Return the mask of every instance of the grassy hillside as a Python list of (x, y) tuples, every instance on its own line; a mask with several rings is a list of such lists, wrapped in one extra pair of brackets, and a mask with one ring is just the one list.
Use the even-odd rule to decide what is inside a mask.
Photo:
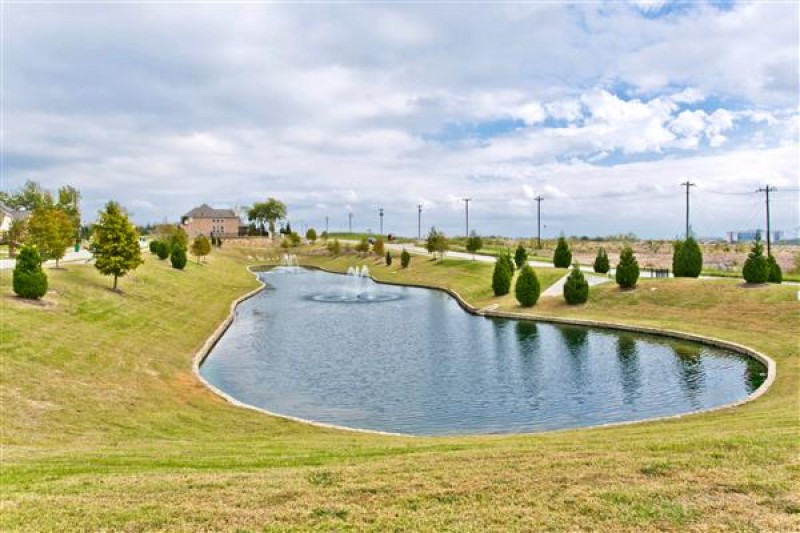
[[(654, 280), (623, 294), (610, 285), (596, 288), (588, 305), (569, 309), (558, 298), (542, 300), (531, 312), (624, 321), (703, 333), (747, 344), (772, 356), (778, 363), (778, 380), (768, 394), (757, 401), (737, 408), (670, 421), (524, 436), (435, 438), (399, 438), (320, 429), (232, 407), (202, 387), (191, 373), (192, 355), (227, 313), (230, 301), (258, 285), (244, 267), (259, 251), (226, 249), (211, 256), (207, 265), (190, 264), (184, 273), (151, 258), (131, 276), (121, 281), (122, 295), (109, 291), (110, 282), (85, 265), (48, 271), (53, 291), (42, 306), (24, 303), (10, 295), (10, 272), (0, 273), (0, 358), (2, 484), (0, 530), (245, 530), (529, 529), (683, 530), (687, 529), (788, 530), (800, 528), (798, 488), (798, 371), (800, 311), (795, 287), (742, 288), (736, 281)], [(488, 289), (492, 266), (468, 261), (431, 262), (416, 256), (409, 271), (369, 264), (378, 279), (450, 286), (475, 304), (515, 308), (512, 298), (493, 299)], [(361, 258), (301, 257), (301, 261), (342, 270)], [(559, 272), (543, 271), (540, 278), (557, 279)]]

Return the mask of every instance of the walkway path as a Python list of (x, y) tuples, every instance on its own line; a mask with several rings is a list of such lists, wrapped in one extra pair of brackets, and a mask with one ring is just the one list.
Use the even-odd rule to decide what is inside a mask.
[[(92, 258), (91, 253), (87, 250), (81, 250), (77, 252), (71, 251), (66, 253), (64, 257), (59, 261), (59, 265), (64, 263), (85, 262), (89, 262)], [(14, 259), (4, 259), (0, 261), (0, 270), (11, 269), (15, 268), (16, 260)], [(51, 260), (44, 263), (44, 267), (54, 268), (56, 264), (54, 260)]]

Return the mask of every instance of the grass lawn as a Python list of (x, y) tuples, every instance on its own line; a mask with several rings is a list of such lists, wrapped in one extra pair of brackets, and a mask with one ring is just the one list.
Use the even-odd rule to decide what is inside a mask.
[[(587, 305), (568, 308), (560, 298), (544, 298), (530, 313), (626, 322), (705, 334), (746, 344), (776, 359), (779, 377), (767, 395), (744, 406), (675, 420), (532, 435), (433, 438), (391, 437), (322, 429), (235, 408), (206, 390), (191, 373), (192, 355), (227, 314), (230, 301), (258, 285), (244, 267), (258, 252), (237, 250), (228, 242), (201, 266), (191, 262), (183, 273), (150, 256), (135, 273), (121, 280), (122, 295), (109, 291), (110, 283), (90, 266), (72, 265), (48, 272), (52, 291), (41, 305), (21, 302), (11, 295), (9, 271), (0, 272), (0, 378), (2, 463), (0, 529), (38, 531), (145, 530), (465, 530), (687, 530), (786, 531), (800, 529), (798, 400), (800, 304), (793, 286), (742, 287), (738, 280), (645, 280), (636, 291), (620, 292), (610, 284), (595, 288)], [(512, 298), (493, 299), (489, 288), (492, 264), (456, 260), (436, 262), (414, 255), (410, 269), (389, 268), (354, 257), (303, 256), (299, 261), (335, 270), (363, 262), (379, 280), (451, 287), (475, 305), (518, 310)], [(561, 273), (538, 271), (544, 287)]]

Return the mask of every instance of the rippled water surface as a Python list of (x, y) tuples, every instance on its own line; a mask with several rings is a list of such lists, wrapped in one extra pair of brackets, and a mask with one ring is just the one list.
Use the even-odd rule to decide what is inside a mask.
[(239, 400), (276, 413), (350, 427), (403, 433), (436, 435), (478, 433), (528, 432), (628, 421), (675, 414), (722, 405), (745, 397), (762, 383), (767, 373), (764, 366), (746, 357), (694, 343), (607, 330), (478, 317), (465, 313), (451, 297), (438, 291), (378, 285), (371, 281), (316, 271), (279, 269), (260, 275), (272, 287), (239, 306), (234, 322), (200, 369), (205, 379)]

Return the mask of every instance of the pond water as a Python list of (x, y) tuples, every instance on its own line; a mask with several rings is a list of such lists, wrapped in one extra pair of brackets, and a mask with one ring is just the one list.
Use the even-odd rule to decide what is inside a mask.
[(462, 309), (453, 298), (439, 291), (376, 284), (360, 272), (347, 276), (295, 268), (278, 269), (258, 275), (271, 287), (237, 307), (235, 320), (199, 370), (209, 382), (238, 400), (279, 414), (348, 427), (421, 435), (528, 432), (637, 420), (715, 407), (745, 398), (766, 379), (766, 367), (751, 358), (701, 344), (660, 337), (607, 330), (473, 316)]

